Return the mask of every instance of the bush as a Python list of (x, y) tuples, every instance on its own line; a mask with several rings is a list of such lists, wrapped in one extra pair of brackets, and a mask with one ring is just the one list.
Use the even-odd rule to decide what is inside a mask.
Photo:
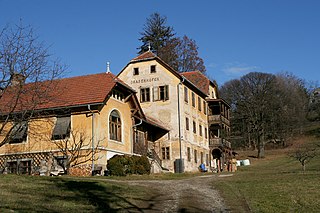
[(110, 174), (110, 175), (121, 176), (125, 176), (129, 174), (137, 174), (141, 175), (146, 174), (150, 174), (151, 166), (149, 161), (147, 157), (145, 156), (136, 156), (120, 155), (116, 155), (112, 157), (112, 158), (108, 160), (107, 169), (109, 170)]

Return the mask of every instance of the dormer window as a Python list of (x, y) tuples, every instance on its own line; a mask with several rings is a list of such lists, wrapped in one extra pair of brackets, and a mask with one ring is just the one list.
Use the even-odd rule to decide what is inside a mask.
[(139, 68), (137, 67), (133, 69), (133, 75), (139, 75)]
[(151, 65), (150, 68), (150, 73), (156, 73), (156, 65)]

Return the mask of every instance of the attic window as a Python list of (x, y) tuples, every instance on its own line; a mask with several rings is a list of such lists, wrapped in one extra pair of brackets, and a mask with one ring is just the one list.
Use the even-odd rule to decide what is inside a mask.
[(137, 67), (133, 69), (133, 75), (139, 75), (139, 68)]
[(9, 144), (20, 143), (25, 142), (27, 138), (27, 134), (28, 124), (26, 121), (23, 121), (19, 123), (15, 123), (11, 131), (10, 136)]
[(71, 121), (71, 116), (68, 116), (64, 117), (57, 117), (57, 119), (52, 135), (52, 140), (56, 140), (65, 139), (70, 137)]
[(156, 73), (156, 65), (151, 65), (150, 68), (150, 73)]

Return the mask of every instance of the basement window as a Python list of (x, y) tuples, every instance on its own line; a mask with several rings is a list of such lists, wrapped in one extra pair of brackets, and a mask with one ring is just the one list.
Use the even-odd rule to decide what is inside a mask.
[(71, 123), (71, 116), (68, 116), (64, 117), (57, 117), (56, 123), (52, 134), (52, 140), (56, 140), (65, 139), (70, 137)]
[(27, 139), (28, 124), (27, 121), (23, 121), (19, 123), (15, 123), (11, 131), (9, 140), (9, 144), (13, 144), (25, 142)]

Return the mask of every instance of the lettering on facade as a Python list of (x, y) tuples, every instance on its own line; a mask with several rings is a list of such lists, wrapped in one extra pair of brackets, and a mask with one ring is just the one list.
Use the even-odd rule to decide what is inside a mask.
[(134, 84), (145, 83), (158, 81), (161, 79), (158, 77), (154, 77), (156, 78), (151, 78), (141, 79), (137, 79), (131, 80), (131, 84)]

